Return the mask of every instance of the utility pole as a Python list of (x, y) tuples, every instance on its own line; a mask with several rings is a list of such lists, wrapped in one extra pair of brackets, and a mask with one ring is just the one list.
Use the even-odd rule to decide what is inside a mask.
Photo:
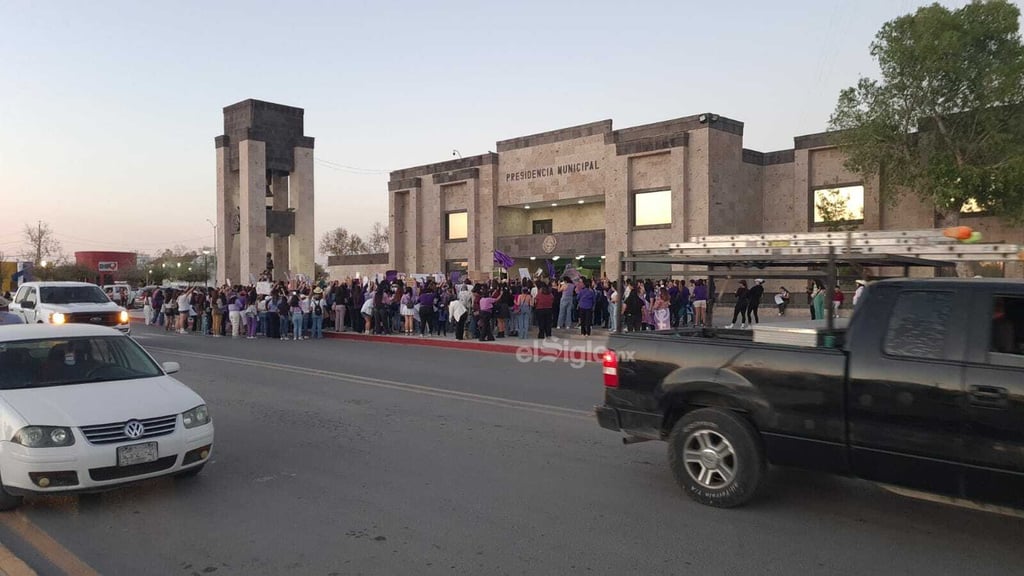
[(37, 220), (37, 235), (35, 240), (36, 248), (36, 257), (34, 262), (38, 264), (42, 261), (42, 231), (41, 220)]

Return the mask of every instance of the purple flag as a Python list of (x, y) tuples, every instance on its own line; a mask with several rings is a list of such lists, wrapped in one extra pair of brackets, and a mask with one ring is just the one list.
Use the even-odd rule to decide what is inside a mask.
[(494, 262), (505, 268), (509, 268), (513, 266), (515, 260), (509, 256), (498, 250), (493, 250), (493, 256)]
[(549, 278), (554, 279), (556, 275), (555, 267), (554, 266), (552, 261), (551, 260), (547, 260), (546, 262), (548, 273)]
[(388, 270), (385, 274), (385, 278), (387, 282), (395, 282), (398, 278), (398, 274), (397, 270)]

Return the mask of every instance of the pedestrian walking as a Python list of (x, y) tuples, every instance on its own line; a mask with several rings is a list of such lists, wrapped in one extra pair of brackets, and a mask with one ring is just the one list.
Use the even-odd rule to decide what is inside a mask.
[(760, 303), (764, 293), (764, 287), (763, 289), (764, 279), (755, 279), (754, 286), (748, 291), (748, 303), (747, 316), (749, 321), (754, 324), (759, 323), (759, 318), (758, 311)]
[(736, 303), (735, 301), (734, 311), (731, 323), (726, 326), (727, 330), (732, 328), (736, 325), (737, 317), (741, 319), (741, 329), (747, 328), (748, 319), (749, 297), (749, 292), (746, 280), (740, 280), (739, 285), (735, 292)]
[(582, 281), (582, 287), (579, 291), (578, 306), (581, 335), (590, 336), (593, 320), (594, 308), (596, 304), (596, 293), (591, 287), (590, 279), (584, 278)]

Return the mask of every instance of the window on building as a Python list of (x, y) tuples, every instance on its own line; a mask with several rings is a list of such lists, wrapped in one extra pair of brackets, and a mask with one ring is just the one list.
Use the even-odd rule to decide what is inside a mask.
[(532, 226), (533, 234), (549, 234), (553, 233), (553, 219), (546, 219), (544, 220), (532, 220)]
[(445, 262), (445, 270), (446, 274), (450, 274), (452, 272), (466, 272), (468, 269), (468, 261), (464, 260), (450, 260)]
[(813, 190), (812, 197), (814, 209), (814, 224), (825, 224), (837, 222), (847, 222), (862, 221), (864, 217), (864, 187), (860, 185), (822, 188)]
[(634, 226), (638, 227), (671, 224), (672, 220), (671, 190), (657, 190), (659, 191), (639, 192), (634, 195)]
[(900, 294), (890, 316), (884, 344), (884, 352), (889, 355), (912, 358), (941, 359), (944, 353), (950, 318), (952, 314), (953, 293), (947, 292), (917, 291), (908, 291)]
[(465, 210), (458, 212), (452, 212), (447, 214), (446, 225), (446, 240), (464, 240), (468, 238), (468, 214)]

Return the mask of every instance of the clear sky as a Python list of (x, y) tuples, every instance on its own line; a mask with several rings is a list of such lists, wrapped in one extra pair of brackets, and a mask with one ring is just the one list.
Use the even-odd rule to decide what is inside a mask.
[[(823, 131), (840, 89), (876, 72), (867, 47), (882, 23), (926, 3), (916, 0), (817, 0), (623, 1), (419, 2), (191, 1), (151, 2), (0, 0), (0, 251), (12, 256), (23, 249), (22, 225), (42, 220), (51, 225), (66, 252), (109, 249), (153, 252), (180, 244), (194, 249), (212, 243), (215, 210), (215, 136), (222, 133), (222, 107), (250, 97), (305, 108), (306, 134), (316, 137), (316, 235), (340, 225), (362, 235), (374, 221), (387, 221), (387, 170), (450, 159), (455, 148), (465, 157), (493, 150), (498, 140), (609, 118), (619, 128), (711, 111), (745, 122), (745, 147), (766, 151), (792, 147), (792, 136)], [(962, 6), (966, 0), (945, 0), (947, 6)]]

